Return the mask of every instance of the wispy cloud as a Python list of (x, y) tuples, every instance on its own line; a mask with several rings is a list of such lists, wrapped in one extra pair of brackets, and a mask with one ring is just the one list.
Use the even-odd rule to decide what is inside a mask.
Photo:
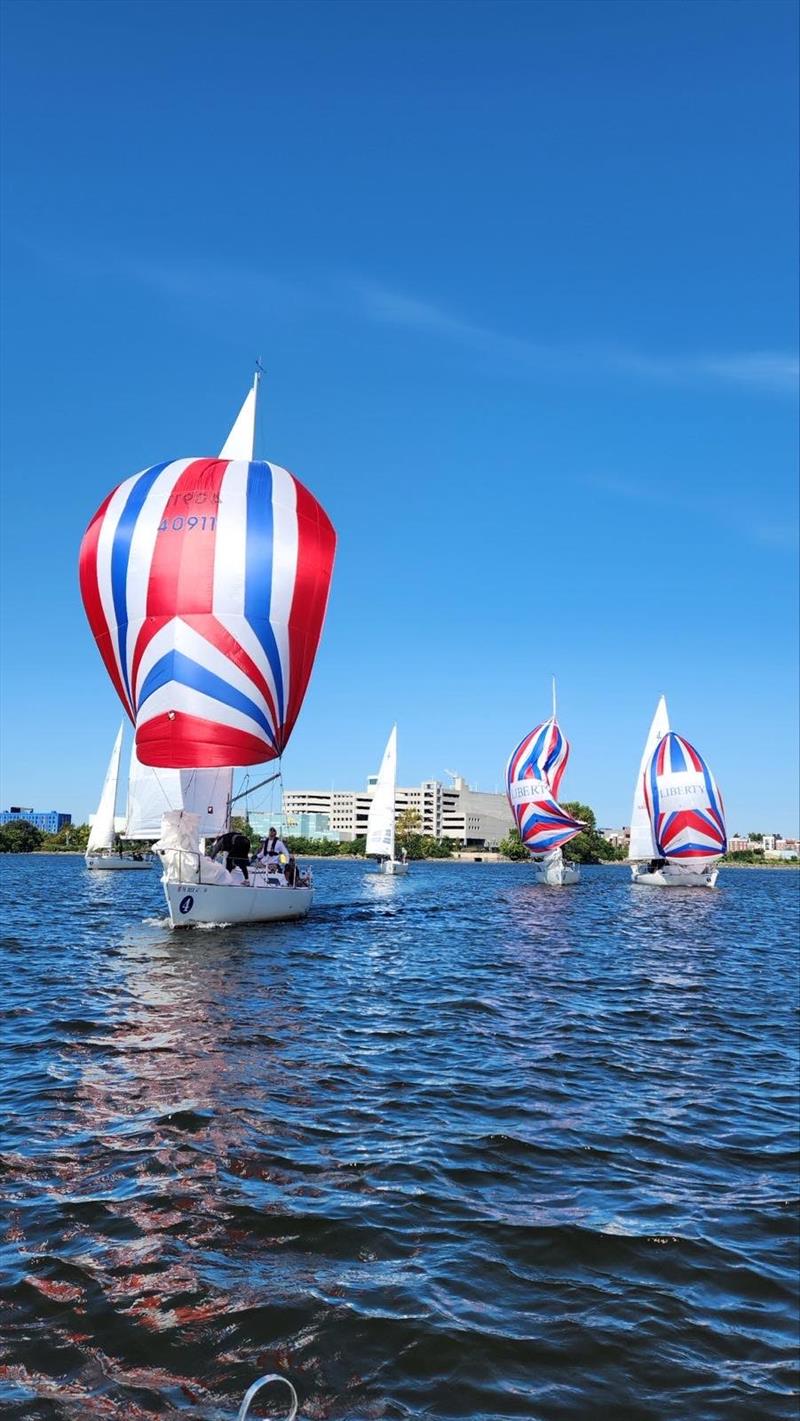
[[(702, 489), (709, 489), (710, 478), (684, 471), (674, 478), (644, 476), (640, 479), (626, 478), (604, 473), (594, 473), (575, 477), (574, 482), (580, 486), (609, 498), (644, 507), (664, 507), (665, 488), (684, 490), (695, 513), (705, 516), (717, 527), (722, 527), (746, 542), (778, 551), (796, 551), (799, 542), (796, 509), (787, 507), (785, 517), (765, 518), (757, 512), (751, 516), (738, 511), (739, 499), (734, 507), (716, 492), (703, 493)], [(754, 489), (759, 482), (754, 478), (752, 482)]]
[(325, 312), (340, 320), (352, 317), (437, 340), (490, 365), (500, 373), (523, 378), (555, 378), (586, 383), (608, 378), (676, 386), (719, 386), (780, 394), (795, 394), (800, 378), (800, 360), (795, 352), (764, 349), (729, 351), (656, 353), (606, 341), (552, 342), (495, 329), (430, 301), (367, 278), (331, 273), (295, 280), (261, 268), (213, 259), (158, 259), (109, 251), (71, 255), (35, 246), (39, 258), (94, 279), (101, 275), (132, 281), (159, 293), (164, 299), (190, 307), (195, 318), (212, 311), (250, 320), (279, 312)]
[(716, 382), (788, 394), (796, 391), (800, 374), (800, 361), (795, 353), (764, 350), (724, 353), (680, 353), (660, 355), (608, 343), (557, 344), (502, 333), (492, 328), (466, 320), (437, 305), (362, 279), (352, 285), (364, 316), (372, 320), (446, 338), (482, 354), (514, 361), (521, 367), (574, 376), (620, 376), (670, 384)]

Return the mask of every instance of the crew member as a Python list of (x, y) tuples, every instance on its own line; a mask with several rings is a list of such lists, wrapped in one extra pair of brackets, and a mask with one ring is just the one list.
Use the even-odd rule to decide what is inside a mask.
[(268, 868), (279, 866), (282, 861), (288, 861), (290, 856), (287, 846), (278, 836), (275, 827), (270, 827), (268, 834), (263, 840), (258, 851), (257, 857), (259, 861), (266, 864)]
[(218, 837), (210, 847), (209, 856), (213, 859), (220, 853), (226, 853), (226, 868), (230, 873), (235, 866), (242, 870), (245, 881), (249, 881), (248, 864), (250, 852), (250, 842), (246, 835), (238, 831), (229, 831)]

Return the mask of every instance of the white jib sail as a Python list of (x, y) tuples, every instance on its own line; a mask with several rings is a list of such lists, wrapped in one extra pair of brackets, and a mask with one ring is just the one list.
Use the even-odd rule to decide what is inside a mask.
[(131, 754), (125, 838), (136, 840), (157, 840), (161, 835), (162, 816), (169, 811), (182, 811), (197, 815), (200, 835), (205, 838), (217, 836), (227, 830), (228, 808), (232, 790), (233, 768), (182, 769), (158, 768), (142, 765), (133, 746)]
[(650, 820), (644, 795), (644, 776), (645, 770), (657, 745), (670, 728), (666, 701), (663, 694), (658, 703), (650, 728), (643, 752), (635, 787), (630, 828), (630, 841), (628, 857), (631, 860), (648, 860), (657, 857)]
[(395, 854), (395, 802), (397, 747), (397, 729), (395, 724), (387, 742), (369, 810), (366, 844), (366, 855), (394, 859)]
[(115, 824), (115, 811), (123, 732), (123, 725), (121, 723), (113, 748), (107, 770), (99, 803), (90, 831), (86, 853), (92, 853), (112, 848), (114, 840)]
[(256, 409), (258, 387), (260, 376), (257, 371), (252, 386), (228, 435), (219, 457), (223, 459), (252, 461), (254, 456)]

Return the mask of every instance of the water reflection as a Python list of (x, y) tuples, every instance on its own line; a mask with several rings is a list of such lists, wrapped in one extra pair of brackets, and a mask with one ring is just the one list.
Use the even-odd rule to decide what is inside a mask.
[[(761, 873), (716, 893), (633, 890), (624, 871), (605, 870), (561, 892), (530, 883), (511, 865), (416, 865), (400, 880), (341, 863), (319, 865), (315, 911), (305, 924), (174, 934), (165, 927), (157, 874), (111, 883), (70, 864), (33, 864), (8, 895), (11, 946), (0, 961), (7, 1126), (4, 1143), (9, 1322), (0, 1376), (10, 1417), (34, 1421), (56, 1414), (121, 1418), (228, 1415), (255, 1374), (275, 1369), (294, 1376), (310, 1417), (461, 1415), (485, 1421), (516, 1415), (664, 1414), (665, 1399), (691, 1391), (699, 1414), (728, 1421), (759, 1392), (771, 1417), (785, 1415), (794, 1337), (785, 1204), (794, 1179), (795, 1040), (786, 987), (793, 952), (794, 892)], [(43, 935), (41, 902), (53, 902)]]

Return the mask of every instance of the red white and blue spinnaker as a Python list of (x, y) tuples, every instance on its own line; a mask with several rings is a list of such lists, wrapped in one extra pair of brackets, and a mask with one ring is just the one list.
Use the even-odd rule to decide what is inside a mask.
[(554, 716), (534, 728), (520, 743), (509, 759), (506, 771), (507, 794), (521, 840), (534, 856), (543, 856), (563, 847), (586, 826), (562, 810), (556, 798), (569, 756), (569, 744)]
[(644, 772), (644, 796), (651, 822), (655, 847), (659, 857), (673, 862), (695, 862), (717, 858), (728, 850), (723, 800), (711, 770), (697, 750), (684, 738), (670, 731), (659, 741)]
[(136, 730), (136, 752), (142, 764), (177, 768), (249, 765), (272, 760), (283, 753), (303, 701), (324, 622), (335, 551), (336, 533), (321, 505), (294, 475), (276, 464), (242, 459), (204, 458), (159, 463), (124, 481), (107, 497), (88, 526), (80, 551), (80, 586), (85, 609), (107, 671)]

